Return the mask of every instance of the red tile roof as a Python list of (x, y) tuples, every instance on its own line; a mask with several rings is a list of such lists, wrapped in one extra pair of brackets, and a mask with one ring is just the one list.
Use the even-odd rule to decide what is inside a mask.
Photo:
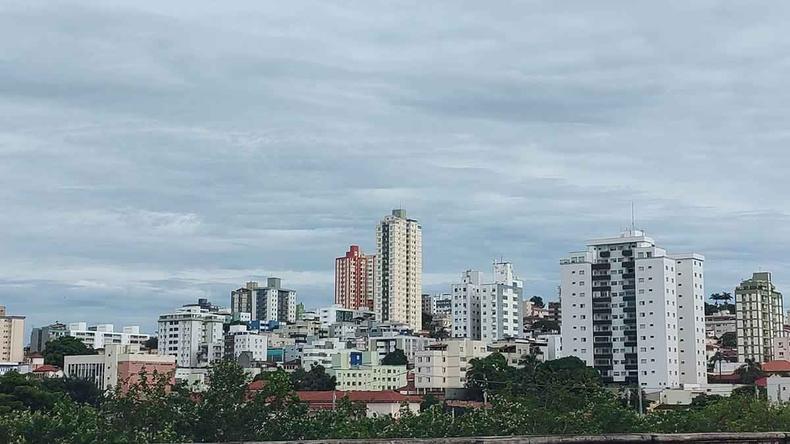
[(775, 360), (773, 361), (769, 361), (762, 364), (762, 368), (764, 372), (772, 373), (785, 372), (790, 372), (790, 361), (784, 360)]
[(31, 372), (38, 373), (55, 372), (59, 371), (59, 368), (52, 365), (46, 364), (40, 366), (33, 370)]

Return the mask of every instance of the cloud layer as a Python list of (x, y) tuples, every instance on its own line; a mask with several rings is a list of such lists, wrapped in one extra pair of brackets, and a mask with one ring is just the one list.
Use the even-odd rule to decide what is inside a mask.
[(595, 237), (612, 235), (630, 223), (630, 202), (636, 202), (638, 224), (671, 251), (705, 253), (708, 292), (730, 289), (756, 269), (773, 270), (781, 290), (790, 288), (785, 245), (790, 238), (787, 209), (790, 72), (789, 5), (706, 1), (636, 5), (632, 2), (417, 2), (160, 2), (74, 3), (28, 2), (0, 6), (0, 302), (36, 326), (58, 320), (139, 324), (152, 331), (157, 314), (204, 296), (227, 305), (230, 290), (253, 278), (278, 275), (311, 307), (331, 302), (333, 262), (352, 242), (372, 251), (376, 221), (401, 204), (423, 224), (426, 288), (436, 292), (466, 268), (487, 269), (494, 258), (511, 259), (530, 293), (554, 299), (560, 257)]

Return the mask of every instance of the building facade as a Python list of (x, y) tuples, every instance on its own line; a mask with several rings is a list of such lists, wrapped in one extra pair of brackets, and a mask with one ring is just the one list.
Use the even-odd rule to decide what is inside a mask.
[(757, 362), (763, 362), (773, 360), (773, 344), (775, 338), (784, 336), (784, 315), (782, 294), (777, 291), (772, 281), (772, 276), (770, 272), (755, 272), (751, 279), (744, 280), (735, 290), (736, 322), (738, 361), (743, 362), (747, 359), (751, 359)]
[(41, 327), (36, 327), (31, 330), (30, 344), (29, 345), (31, 353), (42, 353), (46, 347), (46, 343), (66, 335), (66, 325), (62, 323), (57, 322), (47, 326)]
[(267, 358), (268, 336), (255, 331), (249, 330), (246, 325), (231, 325), (228, 332), (225, 336), (225, 346), (224, 353), (226, 358), (231, 359), (238, 359), (242, 353), (248, 353), (250, 359), (254, 361), (265, 361)]
[(485, 342), (467, 339), (454, 339), (438, 342), (430, 345), (423, 350), (416, 352), (415, 367), (415, 388), (422, 393), (441, 391), (453, 388), (463, 388), (467, 385), (466, 374), (470, 366), (469, 362), (473, 359), (486, 357), (490, 354)]
[(97, 387), (102, 390), (108, 390), (120, 386), (125, 390), (131, 385), (138, 382), (143, 371), (149, 376), (155, 373), (169, 376), (171, 384), (175, 381), (176, 357), (139, 353), (139, 347), (131, 345), (108, 344), (101, 353), (94, 355), (76, 355), (64, 357), (64, 372), (66, 376), (94, 381)]
[(561, 261), (562, 333), (562, 356), (575, 356), (599, 370), (605, 382), (637, 383), (646, 388), (671, 388), (686, 384), (706, 384), (707, 380), (705, 345), (703, 256), (696, 254), (670, 256), (641, 231), (625, 231), (618, 237), (595, 240), (588, 243), (587, 250), (574, 253)]
[(335, 303), (347, 309), (360, 309), (373, 310), (375, 279), (375, 255), (366, 255), (362, 253), (357, 245), (351, 245), (348, 252), (342, 257), (336, 258), (335, 263), (335, 283), (334, 287)]
[(0, 306), (0, 362), (21, 363), (24, 359), (24, 325), (25, 317), (18, 315), (11, 315), (7, 314), (5, 306)]
[(407, 218), (404, 209), (395, 209), (377, 225), (377, 246), (374, 295), (374, 308), (377, 320), (403, 322), (408, 324), (416, 331), (422, 329), (422, 309), (421, 305), (422, 285), (422, 238), (421, 227), (416, 220)]
[(160, 315), (158, 322), (158, 351), (160, 355), (171, 355), (176, 357), (176, 363), (178, 367), (208, 367), (212, 362), (223, 359), (224, 347), (223, 324), (226, 317), (196, 306), (187, 306), (176, 309), (174, 313)]
[(397, 390), (407, 385), (407, 370), (406, 365), (381, 365), (378, 352), (364, 352), (344, 350), (333, 356), (332, 368), (327, 373), (336, 378), (336, 390), (353, 391), (372, 391)]
[(74, 337), (78, 339), (88, 346), (95, 349), (103, 349), (107, 344), (128, 345), (137, 345), (142, 346), (151, 336), (140, 332), (139, 326), (127, 326), (122, 328), (122, 331), (115, 331), (114, 324), (99, 324), (90, 326), (85, 322), (75, 322), (67, 325), (64, 335)]
[(231, 312), (233, 317), (241, 317), (243, 313), (249, 313), (252, 320), (266, 321), (295, 322), (297, 318), (296, 292), (292, 290), (281, 288), (281, 278), (267, 278), (267, 287), (260, 287), (256, 281), (247, 282), (245, 286), (231, 292)]
[(522, 306), (523, 282), (515, 277), (511, 263), (506, 262), (496, 262), (493, 266), (494, 283), (482, 283), (482, 272), (468, 270), (462, 274), (462, 283), (451, 285), (453, 323), (452, 324), (452, 337), (491, 341), (507, 338), (523, 337), (523, 315)]

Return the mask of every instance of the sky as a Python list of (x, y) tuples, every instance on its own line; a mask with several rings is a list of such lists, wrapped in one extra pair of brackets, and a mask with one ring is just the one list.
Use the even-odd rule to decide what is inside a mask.
[(633, 201), (636, 224), (672, 253), (697, 252), (706, 255), (706, 293), (729, 291), (756, 270), (772, 270), (779, 289), (790, 293), (788, 201), (790, 150), (790, 40), (787, 29), (790, 2), (499, 1), (217, 2), (186, 1), (0, 2), (0, 302), (13, 314), (27, 315), (27, 329), (57, 321), (139, 325), (152, 333), (158, 315), (203, 297), (228, 306), (230, 291), (249, 280), (278, 275), (308, 308), (331, 304), (334, 262), (353, 243), (372, 253), (377, 221), (399, 206), (423, 225), (424, 290), (441, 292), (467, 268), (489, 271), (494, 258), (510, 260), (525, 283), (525, 295), (556, 299), (560, 259), (592, 238), (614, 236), (630, 224)]

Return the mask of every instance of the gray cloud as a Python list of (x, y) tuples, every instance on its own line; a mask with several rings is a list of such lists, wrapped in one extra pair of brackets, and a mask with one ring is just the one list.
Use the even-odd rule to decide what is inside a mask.
[(559, 258), (591, 238), (613, 234), (630, 222), (630, 201), (636, 201), (638, 223), (670, 251), (706, 253), (708, 292), (730, 289), (757, 268), (773, 270), (782, 289), (790, 287), (784, 243), (790, 236), (786, 192), (790, 117), (786, 112), (790, 59), (785, 30), (790, 8), (774, 2), (739, 3), (712, 1), (636, 5), (632, 2), (548, 2), (366, 2), (354, 5), (322, 1), (287, 4), (258, 2), (83, 2), (64, 3), (32, 2), (0, 5), (0, 301), (38, 325), (58, 320), (141, 324), (151, 330), (159, 313), (203, 296), (227, 305), (229, 291), (249, 279), (280, 274), (310, 307), (331, 302), (333, 260), (352, 242), (373, 249), (375, 221), (402, 203), (423, 224), (426, 288), (439, 291), (464, 268), (487, 268), (493, 257), (508, 257), (527, 281), (527, 292), (554, 298)]

